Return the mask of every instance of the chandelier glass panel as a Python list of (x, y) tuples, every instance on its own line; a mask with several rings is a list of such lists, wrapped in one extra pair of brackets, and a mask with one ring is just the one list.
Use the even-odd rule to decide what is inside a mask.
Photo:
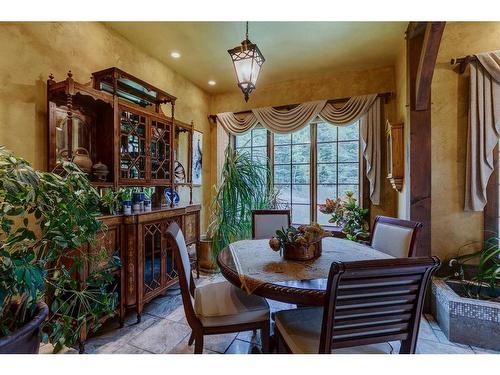
[(238, 46), (232, 49), (228, 50), (232, 60), (238, 84), (244, 95), (246, 101), (248, 101), (250, 93), (256, 88), (256, 84), (262, 66), (265, 61), (265, 59), (258, 47), (248, 39), (248, 21), (246, 24), (246, 39), (241, 42), (241, 46)]

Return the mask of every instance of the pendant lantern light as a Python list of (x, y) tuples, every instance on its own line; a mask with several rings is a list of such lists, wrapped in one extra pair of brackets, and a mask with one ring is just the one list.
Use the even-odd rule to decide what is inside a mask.
[(244, 95), (246, 101), (248, 101), (250, 93), (256, 88), (256, 84), (262, 66), (265, 61), (265, 59), (258, 47), (248, 39), (248, 22), (246, 22), (246, 38), (241, 43), (241, 45), (227, 51), (231, 57), (233, 63), (238, 84)]

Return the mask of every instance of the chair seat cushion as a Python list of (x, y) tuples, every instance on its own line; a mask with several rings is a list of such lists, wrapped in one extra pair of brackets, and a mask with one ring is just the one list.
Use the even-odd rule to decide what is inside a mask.
[[(292, 353), (303, 354), (318, 354), (319, 348), (323, 311), (323, 307), (312, 307), (310, 308), (300, 308), (293, 310), (285, 310), (277, 312), (275, 318), (275, 324), (282, 338)], [(379, 344), (366, 345), (332, 350), (332, 353), (337, 354), (391, 354), (393, 350), (392, 346), (388, 343), (381, 343)]]
[(249, 295), (242, 290), (234, 286), (228, 282), (218, 282), (195, 288), (195, 296), (194, 309), (197, 316), (204, 326), (224, 326), (236, 324), (241, 324), (265, 321), (269, 319), (269, 306), (267, 302), (264, 298), (254, 295)]

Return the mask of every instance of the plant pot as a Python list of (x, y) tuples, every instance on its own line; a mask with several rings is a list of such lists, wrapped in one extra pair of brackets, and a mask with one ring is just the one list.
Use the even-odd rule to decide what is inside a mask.
[(431, 298), (432, 302), (432, 312), (442, 330), (449, 341), (457, 343), (495, 350), (500, 350), (500, 322), (498, 318), (500, 315), (500, 302), (468, 298), (460, 296), (460, 285), (456, 282), (438, 278), (433, 278)]
[(0, 338), (0, 354), (38, 354), (40, 343), (39, 333), (41, 324), (47, 317), (49, 310), (47, 305), (43, 302), (38, 302), (34, 318), (22, 327), (7, 337)]
[(283, 250), (283, 255), (284, 259), (290, 260), (294, 260), (303, 261), (310, 260), (321, 256), (322, 248), (322, 241), (320, 240), (315, 242), (304, 245), (286, 243)]
[(218, 269), (216, 261), (212, 251), (212, 241), (209, 239), (200, 239), (200, 248), (198, 254), (199, 259), (198, 259), (200, 270), (204, 272), (211, 273), (216, 273)]

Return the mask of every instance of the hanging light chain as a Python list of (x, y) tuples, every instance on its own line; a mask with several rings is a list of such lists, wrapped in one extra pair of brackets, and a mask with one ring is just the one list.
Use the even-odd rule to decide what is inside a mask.
[(246, 40), (248, 40), (248, 27), (249, 23), (247, 20), (246, 25)]

